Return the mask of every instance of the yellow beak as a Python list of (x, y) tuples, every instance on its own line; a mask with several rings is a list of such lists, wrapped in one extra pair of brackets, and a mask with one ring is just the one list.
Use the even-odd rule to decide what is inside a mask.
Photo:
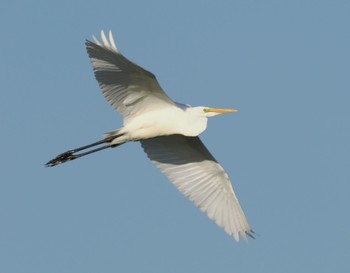
[(206, 111), (204, 112), (214, 112), (219, 114), (228, 113), (238, 112), (238, 110), (234, 109), (228, 109), (212, 108), (208, 108), (204, 110)]

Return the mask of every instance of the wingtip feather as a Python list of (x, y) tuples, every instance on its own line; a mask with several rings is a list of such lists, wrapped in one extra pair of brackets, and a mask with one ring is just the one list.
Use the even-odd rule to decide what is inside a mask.
[(94, 41), (97, 45), (102, 46), (101, 42), (97, 39), (95, 35), (92, 36), (92, 37)]
[(101, 30), (101, 41), (94, 35), (92, 36), (94, 43), (98, 45), (99, 46), (109, 49), (118, 53), (120, 53), (120, 52), (117, 47), (111, 30), (109, 30), (108, 34), (108, 38), (103, 30)]
[(111, 46), (103, 30), (101, 30), (101, 38), (104, 45), (106, 47), (110, 48)]
[(111, 45), (115, 50), (115, 51), (119, 52), (119, 51), (116, 45), (113, 35), (111, 30), (109, 30), (109, 38)]

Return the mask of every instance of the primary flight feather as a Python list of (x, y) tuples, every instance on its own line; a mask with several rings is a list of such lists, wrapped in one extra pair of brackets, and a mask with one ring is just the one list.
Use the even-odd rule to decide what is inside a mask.
[[(210, 153), (198, 137), (207, 127), (208, 118), (219, 114), (237, 112), (233, 109), (221, 109), (201, 106), (197, 107), (192, 107), (172, 101), (162, 89), (153, 74), (127, 59), (121, 54), (116, 45), (110, 30), (108, 39), (103, 31), (101, 31), (101, 42), (93, 35), (94, 42), (86, 41), (87, 52), (91, 60), (95, 75), (103, 94), (110, 105), (123, 116), (123, 127), (112, 132), (106, 133), (103, 140), (63, 153), (45, 164), (50, 167), (111, 147), (116, 147), (126, 142), (133, 141), (140, 141), (143, 148), (150, 159), (161, 172), (165, 174), (178, 190), (186, 196), (210, 218), (238, 241), (240, 236), (246, 239), (247, 235), (253, 237), (253, 233), (242, 210), (226, 172)], [(89, 149), (96, 146), (99, 148)]]

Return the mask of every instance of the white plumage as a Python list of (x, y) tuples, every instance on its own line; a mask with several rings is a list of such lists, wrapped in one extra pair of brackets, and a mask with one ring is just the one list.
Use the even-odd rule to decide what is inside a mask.
[[(253, 233), (242, 210), (226, 172), (205, 147), (198, 136), (207, 128), (207, 121), (209, 117), (224, 113), (236, 112), (234, 109), (220, 109), (201, 106), (193, 107), (173, 102), (164, 92), (153, 74), (130, 61), (121, 54), (114, 41), (111, 31), (108, 39), (102, 30), (101, 33), (101, 42), (93, 35), (94, 43), (88, 40), (86, 44), (88, 53), (91, 60), (95, 75), (103, 94), (110, 105), (118, 111), (124, 118), (124, 127), (104, 135), (104, 140), (72, 150), (66, 152), (49, 161), (46, 165), (51, 167), (109, 147), (115, 147), (129, 141), (139, 141), (150, 159), (161, 172), (165, 174), (178, 190), (187, 197), (230, 235), (238, 241), (240, 236), (246, 239), (246, 235), (253, 237)], [(99, 145), (104, 146), (78, 154), (78, 152)]]

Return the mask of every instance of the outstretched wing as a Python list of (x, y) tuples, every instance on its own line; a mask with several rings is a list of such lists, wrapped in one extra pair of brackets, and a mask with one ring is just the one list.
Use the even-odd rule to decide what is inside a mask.
[(150, 159), (169, 179), (177, 188), (181, 192), (193, 202), (198, 207), (204, 212), (230, 235), (238, 241), (240, 236), (246, 239), (246, 235), (253, 237), (253, 232), (248, 223), (233, 189), (227, 174), (221, 166), (210, 153), (198, 137), (188, 137), (181, 135), (166, 136), (158, 137), (141, 141), (142, 146)]
[(156, 108), (159, 108), (174, 104), (171, 99), (167, 96), (158, 83), (155, 76), (151, 73), (125, 58), (116, 47), (111, 31), (109, 33), (109, 41), (103, 31), (101, 31), (101, 36), (102, 42), (93, 37), (95, 42), (86, 41), (87, 52), (91, 60), (95, 76), (104, 95), (110, 105), (114, 108), (125, 118)]

